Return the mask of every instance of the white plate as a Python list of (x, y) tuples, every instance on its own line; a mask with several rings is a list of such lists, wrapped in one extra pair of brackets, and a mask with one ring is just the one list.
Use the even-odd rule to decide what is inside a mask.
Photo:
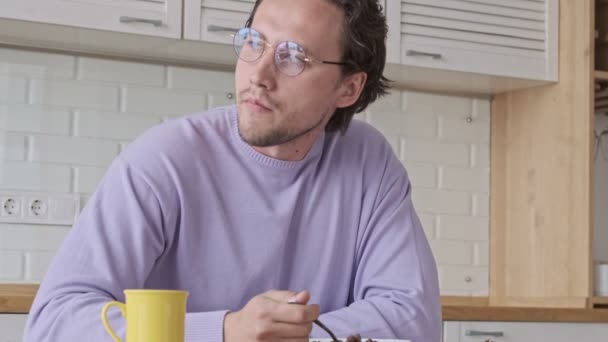
[[(371, 339), (377, 342), (411, 342), (410, 340), (406, 340), (386, 339)], [(309, 342), (332, 342), (332, 338), (311, 338), (310, 337)], [(342, 341), (346, 341), (346, 338), (344, 338), (338, 337), (338, 339)], [(362, 336), (361, 341), (364, 342), (369, 338), (364, 338)]]

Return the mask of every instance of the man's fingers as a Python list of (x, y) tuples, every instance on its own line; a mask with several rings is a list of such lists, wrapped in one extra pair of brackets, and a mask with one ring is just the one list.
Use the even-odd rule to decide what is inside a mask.
[(320, 314), (320, 309), (319, 305), (315, 304), (304, 305), (293, 303), (295, 304), (283, 303), (277, 305), (271, 316), (274, 321), (277, 322), (291, 323), (296, 324), (300, 323), (311, 322), (318, 318)]
[(311, 297), (310, 293), (307, 291), (301, 291), (287, 301), (291, 303), (307, 304)]
[(297, 292), (292, 291), (288, 291), (270, 290), (263, 294), (266, 297), (275, 300), (279, 302), (285, 302), (303, 304), (307, 304), (311, 297), (310, 293), (306, 290)]
[(263, 296), (282, 303), (286, 303), (295, 296), (297, 295), (297, 292), (293, 291), (285, 291), (273, 290), (269, 290), (263, 294)]
[(280, 322), (276, 322), (272, 324), (272, 330), (273, 336), (275, 336), (282, 340), (285, 339), (289, 339), (308, 338), (312, 330), (312, 323), (296, 324), (286, 323)]

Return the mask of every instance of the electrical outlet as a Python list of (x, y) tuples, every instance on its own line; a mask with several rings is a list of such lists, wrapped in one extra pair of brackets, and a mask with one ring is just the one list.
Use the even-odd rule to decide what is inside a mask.
[(37, 218), (45, 218), (48, 213), (48, 198), (39, 198), (33, 197), (29, 199), (27, 208), (28, 210), (27, 215)]
[(19, 191), (0, 191), (0, 222), (15, 223), (26, 223), (56, 225), (72, 225), (80, 210), (80, 194), (39, 193)]
[(0, 216), (17, 217), (21, 217), (22, 198), (15, 196), (8, 196), (6, 197), (2, 197), (0, 201), (1, 206), (0, 210), (2, 215)]

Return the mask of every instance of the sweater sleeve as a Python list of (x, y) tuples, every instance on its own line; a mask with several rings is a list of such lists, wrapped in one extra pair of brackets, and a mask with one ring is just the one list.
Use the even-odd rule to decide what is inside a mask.
[[(365, 337), (377, 338), (406, 339), (416, 342), (440, 342), (442, 329), (440, 300), (436, 264), (418, 217), (412, 204), (410, 183), (401, 163), (395, 158), (389, 159), (381, 179), (373, 211), (367, 224), (357, 252), (357, 261), (351, 297), (352, 303), (347, 307), (321, 315), (320, 320), (328, 326), (340, 337), (358, 333)], [(316, 337), (328, 336), (315, 325), (312, 335)]]
[[(162, 208), (157, 194), (143, 176), (118, 157), (108, 170), (95, 193), (90, 199), (54, 258), (40, 287), (30, 311), (24, 334), (24, 341), (29, 342), (61, 341), (65, 342), (98, 341), (111, 341), (110, 335), (106, 332), (101, 320), (101, 309), (107, 301), (118, 300), (124, 302), (123, 289), (142, 289), (157, 259), (161, 257), (167, 243), (167, 238), (175, 228), (164, 224), (168, 209)], [(222, 341), (225, 311), (218, 312), (188, 313), (186, 319), (186, 341), (193, 342)], [(108, 314), (109, 322), (119, 337), (125, 338), (125, 321), (118, 309), (111, 309)]]

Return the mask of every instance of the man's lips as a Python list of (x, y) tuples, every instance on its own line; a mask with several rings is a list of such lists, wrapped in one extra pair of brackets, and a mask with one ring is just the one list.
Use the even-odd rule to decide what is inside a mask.
[(257, 99), (253, 99), (251, 98), (244, 101), (247, 105), (257, 111), (270, 111), (269, 105), (262, 101)]

